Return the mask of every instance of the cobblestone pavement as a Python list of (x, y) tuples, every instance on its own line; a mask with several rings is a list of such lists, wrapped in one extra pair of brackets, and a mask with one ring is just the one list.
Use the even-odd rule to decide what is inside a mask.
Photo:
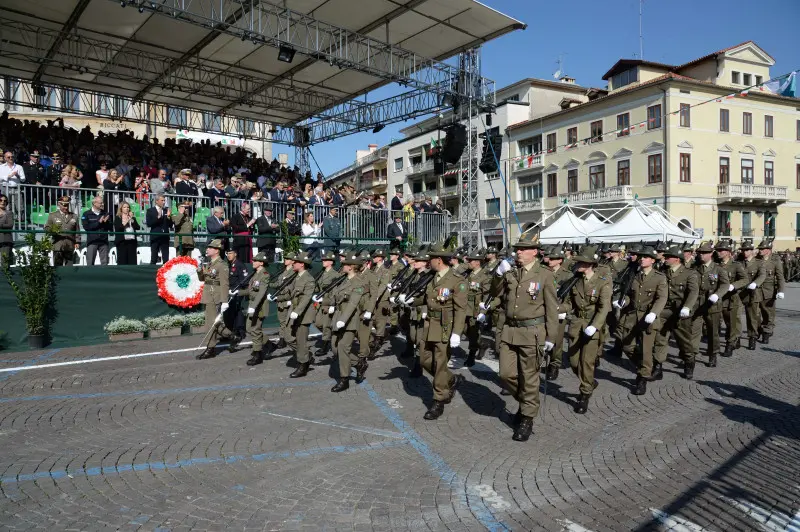
[[(641, 398), (628, 393), (633, 376), (626, 361), (605, 358), (598, 372), (600, 384), (584, 417), (573, 412), (578, 380), (567, 370), (551, 384), (531, 441), (522, 444), (511, 441), (510, 399), (499, 395), (496, 360), (457, 370), (468, 378), (441, 420), (428, 423), (421, 418), (432, 395), (428, 379), (409, 379), (406, 362), (387, 351), (369, 367), (366, 382), (339, 395), (330, 394), (332, 365), (320, 364), (304, 379), (288, 379), (289, 357), (283, 356), (251, 369), (244, 365), (249, 349), (200, 362), (193, 358), (198, 337), (2, 355), (0, 378), (0, 527), (6, 529), (95, 530), (453, 530), (685, 531), (800, 530), (800, 340), (800, 288), (790, 289), (771, 344), (752, 352), (742, 349), (714, 369), (699, 365), (691, 383), (681, 378), (673, 348), (664, 380), (652, 384)], [(146, 354), (138, 357), (92, 361), (127, 354)]]

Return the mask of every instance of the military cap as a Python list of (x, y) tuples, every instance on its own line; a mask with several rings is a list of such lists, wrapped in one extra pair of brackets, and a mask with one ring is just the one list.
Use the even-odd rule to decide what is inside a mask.
[(495, 254), (495, 256), (498, 252), (497, 248), (493, 245), (489, 245), (486, 249), (486, 254)]
[(214, 239), (209, 243), (207, 247), (214, 248), (220, 250), (224, 249), (224, 245), (221, 239)]
[(654, 249), (657, 253), (662, 253), (668, 249), (668, 246), (666, 242), (658, 241)]
[(715, 249), (718, 251), (732, 251), (733, 244), (731, 240), (726, 239), (722, 239), (717, 242)]
[(713, 253), (714, 249), (711, 243), (712, 242), (702, 242), (701, 244), (696, 250), (697, 253)]
[(580, 263), (580, 262), (592, 264), (596, 264), (598, 261), (598, 247), (593, 245), (584, 245), (580, 250), (578, 256), (574, 257), (573, 260)]
[(262, 207), (262, 211), (267, 211), (272, 212), (273, 210), (273, 208), (271, 204), (269, 203), (267, 203)]
[(759, 249), (772, 249), (773, 247), (773, 243), (771, 239), (764, 239), (759, 243), (758, 248)]
[(334, 252), (330, 250), (326, 251), (321, 254), (321, 260), (324, 261), (326, 260), (331, 261), (335, 261), (336, 256)]
[(694, 250), (693, 243), (691, 242), (687, 242), (683, 244), (682, 249), (683, 252), (690, 252)]
[(286, 213), (287, 215), (292, 214), (290, 215), (295, 215), (296, 213), (294, 209), (287, 209)]
[(301, 262), (305, 264), (309, 265), (313, 262), (308, 252), (302, 252), (297, 254), (293, 260), (296, 262)]
[(549, 259), (552, 260), (564, 259), (565, 257), (563, 247), (559, 246), (553, 246), (550, 251), (548, 255)]
[(486, 251), (483, 249), (476, 249), (474, 252), (470, 253), (469, 252), (464, 254), (464, 258), (470, 261), (475, 260), (484, 261), (486, 257), (485, 256)]
[(262, 252), (259, 252), (258, 254), (253, 257), (252, 261), (255, 262), (260, 262), (264, 263), (268, 261), (266, 253)]
[(371, 256), (370, 252), (366, 250), (363, 250), (358, 256), (361, 261), (361, 262), (370, 261), (372, 257)]
[(656, 259), (657, 257), (656, 251), (650, 246), (642, 246), (636, 254), (640, 257), (647, 257), (651, 258)]
[(539, 256), (542, 257), (549, 257), (549, 254), (553, 247), (554, 246), (548, 245), (544, 245), (540, 247)]
[(740, 247), (741, 250), (753, 250), (754, 248), (753, 241), (750, 239), (744, 239), (741, 244)]
[(428, 251), (428, 255), (432, 258), (436, 257), (441, 258), (448, 259), (453, 256), (453, 251), (445, 248), (443, 242), (438, 242), (432, 245), (431, 245)]
[(638, 255), (642, 247), (642, 245), (638, 243), (634, 243), (629, 246), (629, 250), (627, 251), (631, 254), (635, 254)]
[(342, 265), (362, 265), (364, 261), (361, 259), (360, 255), (350, 252), (342, 261)]
[(284, 253), (284, 260), (290, 260), (294, 261), (296, 257), (296, 254), (293, 252), (286, 252), (288, 253)]
[(522, 234), (518, 242), (513, 245), (514, 248), (519, 249), (541, 249), (541, 246), (539, 242), (539, 234), (535, 235), (530, 231)]
[(621, 251), (621, 247), (620, 245), (615, 243), (612, 243), (608, 245), (607, 251), (610, 252), (619, 252)]
[(609, 251), (608, 248), (608, 244), (604, 243), (601, 243), (598, 249), (598, 253), (601, 254), (607, 253)]
[(58, 204), (65, 205), (69, 205), (70, 203), (70, 197), (66, 196), (63, 196), (58, 199)]
[(681, 246), (673, 245), (663, 252), (664, 257), (682, 258), (683, 252)]
[(393, 247), (389, 249), (388, 254), (389, 255), (398, 255), (398, 257), (401, 253), (398, 247)]
[(571, 252), (573, 251), (573, 247), (571, 243), (566, 243), (563, 248), (565, 252), (567, 251)]
[(378, 257), (385, 258), (386, 254), (383, 248), (378, 248), (374, 250), (373, 250), (370, 257), (374, 258)]

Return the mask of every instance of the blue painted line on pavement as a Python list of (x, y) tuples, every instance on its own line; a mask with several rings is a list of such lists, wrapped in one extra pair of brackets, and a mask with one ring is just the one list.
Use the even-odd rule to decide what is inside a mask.
[[(51, 357), (60, 351), (60, 349), (54, 349), (37, 357), (33, 359), (25, 361), (22, 365), (22, 367), (28, 367), (33, 366)], [(3, 382), (12, 376), (20, 372), (18, 371), (11, 371), (0, 375), (0, 382)]]
[(492, 532), (511, 530), (506, 524), (498, 520), (479, 498), (468, 501), (467, 492), (460, 483), (457, 475), (441, 456), (434, 452), (413, 428), (406, 424), (398, 412), (391, 408), (388, 404), (371, 386), (368, 382), (364, 381), (359, 386), (367, 392), (368, 396), (373, 403), (385, 416), (407, 439), (410, 444), (423, 458), (440, 479), (449, 485), (454, 489), (455, 495), (460, 502), (473, 513), (482, 525)]
[(228, 391), (248, 389), (260, 389), (306, 387), (330, 385), (330, 381), (295, 382), (289, 383), (274, 383), (210, 386), (164, 389), (138, 390), (115, 392), (104, 392), (73, 394), (47, 395), (0, 398), (0, 404), (6, 403), (48, 400), (93, 399), (110, 397), (139, 396), (166, 395), (184, 393), (215, 391)]
[(60, 471), (44, 471), (31, 474), (21, 474), (13, 476), (0, 477), (0, 484), (12, 484), (27, 481), (34, 481), (43, 479), (58, 480), (68, 477), (82, 476), (91, 477), (103, 475), (111, 475), (134, 471), (147, 471), (151, 472), (214, 464), (231, 464), (241, 462), (260, 462), (337, 453), (342, 454), (354, 454), (362, 451), (377, 450), (410, 444), (409, 440), (389, 440), (360, 445), (352, 445), (325, 447), (293, 451), (279, 451), (248, 455), (235, 455), (211, 458), (194, 458), (170, 462), (149, 462), (134, 464), (72, 469)]

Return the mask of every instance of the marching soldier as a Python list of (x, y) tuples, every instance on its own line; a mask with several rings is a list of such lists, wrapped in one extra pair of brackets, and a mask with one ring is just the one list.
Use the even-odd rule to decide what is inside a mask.
[(740, 247), (744, 256), (743, 266), (747, 277), (748, 283), (745, 288), (739, 294), (740, 298), (745, 309), (745, 313), (748, 341), (748, 350), (755, 350), (760, 328), (761, 317), (760, 304), (763, 299), (763, 293), (759, 288), (766, 278), (765, 261), (755, 260), (755, 252), (752, 241), (746, 239)]
[(576, 273), (582, 277), (571, 288), (564, 305), (570, 317), (569, 338), (569, 346), (568, 351), (570, 366), (580, 380), (579, 390), (580, 394), (575, 409), (576, 413), (583, 414), (587, 412), (589, 399), (597, 385), (594, 375), (597, 359), (602, 349), (601, 330), (611, 309), (612, 282), (609, 277), (595, 272), (594, 267), (597, 263), (592, 247), (586, 246), (580, 255), (574, 259), (576, 264)]
[(691, 243), (685, 243), (682, 250), (683, 252), (683, 263), (686, 268), (693, 268), (695, 265), (695, 256), (693, 247)]
[[(397, 297), (403, 308), (407, 308), (409, 312), (408, 316), (409, 330), (406, 347), (406, 356), (413, 356), (416, 348), (417, 355), (414, 360), (410, 374), (411, 378), (418, 378), (422, 376), (422, 368), (419, 355), (422, 350), (424, 339), (424, 332), (425, 319), (427, 316), (427, 308), (424, 304), (417, 306), (406, 305), (406, 294), (400, 294)], [(427, 251), (420, 249), (413, 252), (413, 256), (411, 264), (415, 271), (411, 280), (407, 286), (410, 287), (419, 282), (422, 277), (429, 273), (429, 263), (430, 258)]]
[(503, 275), (502, 294), (506, 316), (505, 326), (499, 334), (501, 338), (500, 353), (500, 377), (505, 387), (519, 403), (519, 409), (515, 416), (515, 431), (513, 437), (514, 441), (527, 441), (531, 434), (533, 419), (539, 412), (539, 387), (541, 363), (545, 353), (553, 349), (555, 337), (558, 330), (558, 307), (555, 284), (552, 272), (536, 260), (540, 247), (538, 239), (525, 232), (514, 246), (516, 252), (517, 266)]
[(574, 263), (573, 255), (574, 255), (573, 251), (573, 247), (571, 243), (566, 243), (563, 247), (564, 259), (562, 263), (562, 267), (566, 269), (571, 271)]
[(451, 401), (457, 389), (464, 379), (462, 375), (453, 375), (448, 366), (451, 350), (459, 346), (466, 319), (467, 291), (465, 280), (460, 276), (456, 275), (446, 262), (453, 254), (438, 243), (429, 250), (431, 268), (436, 274), (428, 285), (423, 297), (413, 298), (410, 304), (427, 307), (423, 335), (423, 339), (420, 359), (422, 367), (433, 377), (433, 404), (423, 417), (427, 420), (435, 420), (441, 416), (445, 405)]
[(722, 306), (719, 302), (727, 294), (730, 283), (726, 270), (713, 261), (714, 250), (710, 242), (705, 242), (696, 250), (699, 260), (696, 269), (700, 277), (700, 288), (698, 298), (698, 307), (694, 315), (694, 345), (699, 346), (704, 325), (706, 330), (708, 362), (708, 367), (717, 367), (717, 357), (720, 345), (719, 334)]
[[(370, 354), (372, 345), (371, 340), (371, 314), (368, 318), (364, 318), (370, 304), (369, 298), (370, 294), (371, 280), (374, 273), (371, 268), (373, 265), (371, 254), (365, 250), (360, 253), (357, 257), (362, 263), (361, 273), (358, 274), (362, 279), (365, 295), (360, 299), (358, 311), (359, 309), (357, 336), (359, 344), (359, 357), (367, 358)], [(377, 298), (377, 294), (373, 295)]]
[[(271, 295), (267, 300), (276, 302), (276, 307), (279, 326), (279, 340), (274, 349), (282, 349), (287, 346), (291, 337), (289, 316), (291, 304), (291, 284), (288, 280), (295, 274), (293, 266), (295, 256), (293, 252), (284, 253), (284, 271), (275, 279), (270, 287)], [(287, 285), (278, 293), (274, 292), (283, 285)]]
[(658, 271), (664, 272), (663, 271), (665, 264), (664, 257), (664, 253), (669, 247), (666, 242), (658, 241), (655, 247), (656, 255), (656, 260), (654, 266), (654, 268)]
[(684, 366), (684, 377), (690, 381), (693, 377), (696, 356), (699, 350), (699, 339), (695, 342), (692, 316), (696, 310), (700, 285), (698, 272), (691, 268), (687, 268), (683, 263), (683, 252), (679, 246), (672, 246), (664, 252), (665, 264), (665, 272), (668, 287), (667, 302), (660, 316), (662, 325), (656, 338), (654, 355), (655, 359), (652, 376), (655, 380), (663, 377), (662, 364), (666, 361), (670, 333), (674, 336), (680, 352), (683, 356)]
[[(331, 327), (332, 315), (328, 310), (334, 305), (333, 299), (335, 294), (328, 292), (322, 296), (314, 298), (314, 304), (318, 306), (318, 311), (316, 314), (315, 325), (322, 333), (322, 337), (323, 345), (317, 353), (318, 357), (326, 356), (332, 345)], [(340, 276), (339, 272), (334, 269), (335, 256), (333, 251), (328, 250), (322, 253), (321, 259), (323, 271), (317, 281), (317, 294), (326, 290)]]
[(198, 267), (197, 271), (199, 280), (204, 282), (203, 291), (201, 301), (205, 306), (205, 326), (210, 329), (210, 334), (206, 348), (202, 353), (195, 357), (199, 360), (216, 357), (215, 348), (220, 338), (230, 337), (233, 333), (227, 329), (221, 315), (228, 309), (229, 281), (229, 274), (227, 262), (220, 256), (225, 244), (219, 239), (214, 239), (208, 244), (206, 252), (209, 262)]
[(252, 259), (254, 270), (246, 287), (239, 289), (239, 296), (248, 297), (246, 330), (252, 341), (251, 357), (246, 364), (252, 366), (262, 363), (264, 359), (264, 345), (263, 322), (267, 312), (266, 297), (269, 291), (269, 274), (264, 266), (270, 258), (262, 251)]
[(722, 319), (726, 328), (726, 345), (722, 354), (723, 358), (732, 356), (734, 350), (740, 348), (741, 324), (740, 312), (742, 306), (739, 294), (749, 282), (749, 281), (741, 262), (734, 261), (732, 257), (732, 242), (728, 240), (720, 240), (715, 247), (719, 259), (719, 265), (727, 272), (729, 283), (727, 293), (723, 296), (721, 304), (722, 310)]
[(474, 366), (476, 358), (482, 359), (486, 348), (481, 337), (481, 325), (486, 319), (480, 308), (480, 304), (489, 291), (491, 278), (483, 267), (484, 256), (479, 249), (474, 253), (465, 255), (468, 261), (469, 273), (466, 279), (468, 284), (467, 309), (467, 321), (466, 334), (468, 342), (468, 354), (465, 364), (466, 368)]
[[(563, 349), (569, 304), (569, 300), (559, 304), (558, 317), (558, 329), (554, 337), (554, 346), (549, 365), (546, 369), (547, 375), (547, 379), (553, 381), (557, 379), (563, 362)], [(564, 282), (573, 277), (573, 272), (565, 269), (562, 266), (564, 259), (563, 251), (560, 247), (556, 247), (548, 254), (549, 260), (549, 267), (553, 274), (557, 289)], [(591, 248), (592, 255), (595, 248)]]
[[(652, 247), (642, 247), (637, 253), (641, 268), (634, 278), (630, 288), (621, 304), (615, 300), (612, 305), (621, 310), (620, 321), (620, 328), (623, 332), (622, 339), (623, 351), (637, 367), (637, 376), (632, 394), (643, 396), (646, 392), (646, 383), (653, 380), (652, 374), (655, 339), (659, 325), (658, 318), (666, 305), (668, 292), (666, 277), (655, 269), (656, 253)], [(636, 349), (637, 344), (641, 344), (642, 351), (637, 354)]]
[(70, 212), (70, 199), (67, 195), (58, 199), (58, 210), (50, 213), (46, 222), (45, 227), (45, 231), (52, 231), (53, 244), (54, 266), (72, 266), (74, 263), (74, 252), (80, 248), (74, 233), (77, 229), (78, 219), (76, 214)]
[[(399, 260), (400, 256), (400, 252), (397, 248), (389, 249), (389, 256), (390, 262), (389, 267), (390, 277), (392, 280), (396, 279), (399, 274), (405, 267), (409, 263), (405, 263)], [(393, 311), (391, 306), (389, 306), (389, 335), (395, 335), (399, 330), (398, 325), (399, 313)]]
[[(621, 314), (621, 307), (619, 303), (620, 299), (624, 299), (625, 294), (621, 292), (626, 288), (620, 284), (615, 291), (620, 293), (612, 293), (612, 305), (616, 310), (615, 312), (614, 327), (610, 329), (615, 341), (614, 346), (611, 350), (610, 354), (617, 357), (621, 357), (623, 353), (623, 339), (631, 332), (625, 328), (620, 318)], [(629, 267), (639, 269), (639, 253), (642, 249), (641, 245), (637, 243), (633, 243), (629, 248), (626, 269)], [(631, 271), (627, 275), (634, 275)]]
[(761, 285), (762, 299), (760, 303), (761, 325), (759, 329), (762, 343), (767, 344), (773, 333), (775, 320), (775, 309), (776, 299), (784, 299), (785, 279), (782, 263), (772, 253), (773, 243), (771, 239), (766, 239), (758, 245), (759, 258), (764, 262), (765, 280)]
[(311, 300), (315, 287), (315, 282), (311, 274), (308, 270), (311, 264), (311, 259), (306, 251), (297, 255), (293, 262), (293, 269), (296, 273), (290, 289), (291, 301), (289, 317), (290, 325), (290, 344), (295, 350), (295, 356), (299, 366), (290, 374), (290, 378), (298, 378), (307, 376), (311, 362), (311, 357), (308, 346), (309, 327), (314, 321), (314, 310), (311, 304)]
[(611, 270), (614, 280), (616, 280), (621, 272), (624, 271), (628, 264), (628, 262), (621, 257), (622, 249), (619, 244), (611, 244), (608, 249), (609, 255), (609, 260), (608, 265)]
[(362, 318), (368, 323), (372, 320), (375, 330), (375, 336), (367, 357), (368, 360), (374, 360), (383, 343), (390, 312), (389, 303), (389, 284), (394, 278), (390, 270), (384, 266), (385, 254), (383, 249), (377, 249), (372, 253), (373, 269), (369, 282), (369, 292), (371, 296), (366, 303), (366, 309)]
[(332, 342), (334, 352), (338, 358), (339, 368), (339, 377), (336, 384), (332, 387), (331, 392), (337, 393), (348, 389), (351, 367), (356, 366), (356, 381), (360, 383), (364, 378), (368, 365), (366, 357), (352, 355), (352, 346), (358, 330), (360, 318), (359, 310), (363, 297), (369, 297), (369, 292), (365, 286), (370, 279), (358, 275), (363, 265), (363, 260), (353, 253), (342, 261), (342, 272), (348, 277), (335, 291), (330, 300), (330, 308), (334, 309)]

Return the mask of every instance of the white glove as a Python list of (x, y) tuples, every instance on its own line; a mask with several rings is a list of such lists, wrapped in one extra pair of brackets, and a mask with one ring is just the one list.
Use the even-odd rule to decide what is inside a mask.
[(612, 303), (612, 306), (617, 309), (622, 309), (624, 305), (625, 304), (620, 304), (618, 300), (614, 300)]
[(235, 290), (229, 290), (229, 296), (234, 296), (238, 294), (239, 292), (239, 290), (237, 289)]
[(312, 297), (312, 301), (315, 303), (321, 303), (324, 297), (315, 295), (313, 296)]
[(253, 316), (255, 313), (255, 308), (250, 307), (247, 311), (248, 316)]
[(728, 288), (728, 292), (731, 292), (735, 290), (735, 288), (733, 284), (730, 284)]
[(339, 330), (345, 327), (345, 323), (342, 321), (337, 321), (336, 324), (336, 329)]
[(413, 303), (414, 299), (414, 297), (408, 297), (408, 298), (404, 300), (404, 304), (408, 306), (409, 306)]
[(496, 270), (496, 275), (499, 276), (503, 276), (506, 272), (510, 270), (512, 266), (511, 265), (506, 259), (505, 259), (501, 261)]
[(783, 292), (778, 292), (776, 295), (776, 299), (784, 299), (784, 297), (785, 297)]
[(680, 317), (683, 318), (688, 318), (690, 315), (690, 309), (686, 307), (683, 307), (680, 311)]
[(296, 312), (292, 312), (290, 315), (290, 319), (293, 320), (297, 319), (298, 318), (298, 314)]
[(422, 312), (421, 317), (422, 321), (423, 320), (427, 319), (427, 312)]
[(391, 296), (389, 299), (389, 302), (392, 304), (394, 304), (396, 300), (395, 296)]
[(222, 303), (220, 309), (221, 312), (225, 312), (229, 307), (229, 304), (227, 303)]
[(565, 313), (561, 313), (559, 314), (558, 315), (558, 320), (562, 320), (566, 319), (567, 314)]
[(484, 313), (480, 313), (476, 318), (477, 322), (479, 323), (483, 323), (486, 321), (486, 317)]
[(291, 299), (285, 302), (285, 303), (287, 307), (291, 307), (292, 305)]
[(554, 343), (549, 341), (545, 341), (544, 344), (544, 350), (545, 352), (550, 351), (554, 349)]
[(655, 321), (657, 317), (655, 313), (650, 312), (646, 315), (644, 319), (645, 323), (650, 324), (651, 324)]
[(277, 297), (272, 294), (268, 294), (267, 296), (267, 300), (271, 302), (272, 302), (276, 301)]
[(404, 294), (400, 294), (397, 299), (401, 304), (405, 304), (406, 303), (405, 298), (406, 300), (406, 295)]
[(393, 284), (392, 283), (388, 283), (386, 286), (389, 291), (392, 291), (393, 287)]
[(597, 331), (596, 327), (589, 325), (584, 330), (584, 334), (590, 338), (594, 336)]
[(484, 311), (485, 312), (490, 310), (491, 305), (488, 303), (480, 302), (479, 305), (480, 310)]
[(330, 306), (328, 309), (328, 314), (330, 315), (334, 313), (335, 312), (335, 308), (334, 306)]
[(752, 282), (746, 287), (750, 290), (755, 290), (757, 287), (756, 283)]
[(719, 296), (716, 294), (712, 294), (708, 297), (708, 301), (713, 304), (714, 304), (719, 300)]
[(365, 311), (363, 315), (363, 320), (370, 320), (372, 316), (372, 313), (369, 311)]
[(461, 341), (461, 340), (460, 336), (455, 334), (451, 334), (449, 344), (451, 348), (456, 348), (460, 345)]

